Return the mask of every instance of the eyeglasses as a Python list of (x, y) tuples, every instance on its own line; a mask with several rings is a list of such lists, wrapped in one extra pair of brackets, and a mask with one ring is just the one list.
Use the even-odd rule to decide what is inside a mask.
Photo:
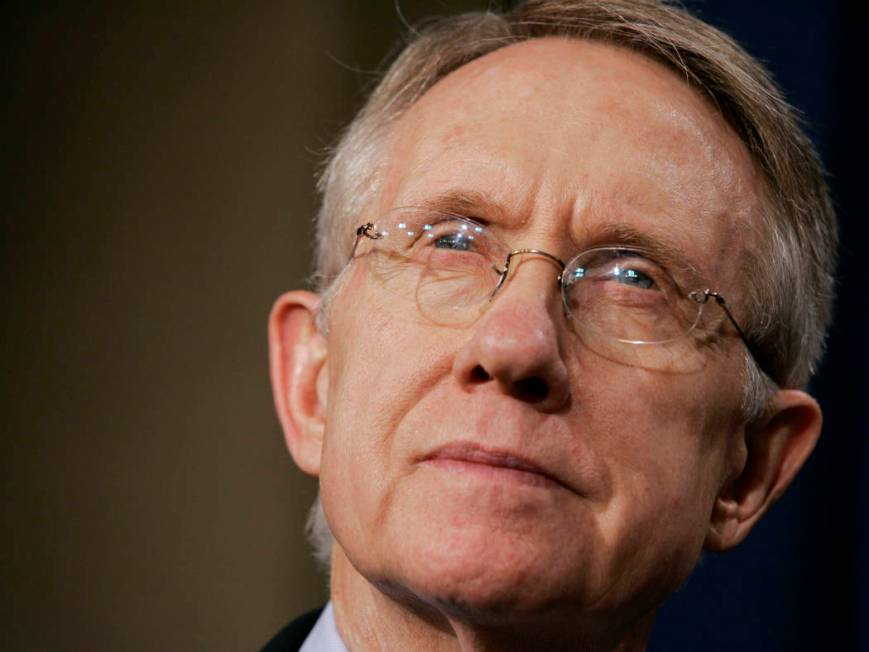
[[(691, 340), (684, 336), (705, 326), (704, 308), (712, 299), (722, 310), (760, 366), (759, 359), (721, 294), (708, 288), (685, 291), (653, 253), (641, 247), (601, 246), (582, 251), (567, 262), (545, 251), (534, 249), (512, 249), (499, 240), (485, 225), (464, 217), (420, 208), (399, 208), (377, 223), (365, 223), (357, 228), (351, 258), (365, 258), (373, 277), (382, 287), (399, 298), (413, 302), (420, 314), (433, 323), (449, 326), (465, 326), (478, 318), (488, 303), (505, 284), (518, 257), (539, 257), (556, 264), (564, 310), (585, 343), (606, 356), (624, 360), (625, 345), (666, 345), (658, 349), (669, 359)], [(651, 357), (644, 351), (644, 362)]]

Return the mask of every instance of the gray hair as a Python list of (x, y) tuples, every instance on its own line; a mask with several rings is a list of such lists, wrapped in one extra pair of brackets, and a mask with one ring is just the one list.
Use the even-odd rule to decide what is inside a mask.
[[(663, 0), (530, 0), (506, 13), (480, 12), (433, 20), (415, 32), (335, 146), (317, 186), (323, 198), (317, 222), (316, 284), (323, 297), (318, 323), (325, 332), (328, 307), (335, 290), (334, 282), (345, 265), (352, 247), (352, 225), (376, 194), (384, 164), (385, 144), (392, 126), (421, 95), (452, 71), (495, 50), (521, 41), (552, 36), (603, 41), (634, 50), (671, 68), (717, 108), (744, 143), (766, 181), (765, 205), (758, 234), (741, 271), (749, 282), (741, 322), (769, 377), (763, 375), (748, 355), (745, 367), (743, 410), (748, 421), (764, 412), (772, 388), (806, 386), (821, 357), (832, 307), (837, 228), (822, 166), (795, 110), (788, 105), (769, 73), (731, 38), (682, 9)], [(325, 562), (332, 541), (318, 498), (313, 507), (308, 530), (317, 534), (318, 557)]]

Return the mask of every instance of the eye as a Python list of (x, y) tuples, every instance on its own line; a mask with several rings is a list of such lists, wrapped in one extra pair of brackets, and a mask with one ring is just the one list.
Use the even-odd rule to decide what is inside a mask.
[(452, 267), (456, 265), (486, 265), (502, 258), (504, 247), (488, 233), (486, 226), (473, 219), (460, 216), (434, 213), (429, 211), (405, 211), (394, 218), (395, 220), (387, 230), (387, 236), (378, 242), (381, 251), (389, 251), (406, 259), (429, 266)]
[(471, 242), (461, 233), (451, 233), (451, 234), (439, 236), (434, 241), (434, 245), (436, 248), (457, 250), (460, 251), (468, 251), (471, 247)]
[(633, 267), (628, 267), (620, 265), (615, 265), (611, 271), (610, 274), (617, 282), (642, 289), (653, 289), (656, 285), (652, 277), (640, 270)]
[(587, 251), (576, 259), (564, 278), (565, 286), (570, 287), (584, 281), (596, 283), (603, 291), (608, 285), (613, 292), (618, 291), (623, 294), (636, 291), (649, 292), (668, 292), (672, 285), (665, 270), (642, 252), (636, 250), (600, 248)]
[(482, 226), (462, 220), (447, 220), (436, 224), (426, 224), (422, 229), (431, 246), (438, 249), (462, 252), (480, 251), (484, 247), (485, 239)]

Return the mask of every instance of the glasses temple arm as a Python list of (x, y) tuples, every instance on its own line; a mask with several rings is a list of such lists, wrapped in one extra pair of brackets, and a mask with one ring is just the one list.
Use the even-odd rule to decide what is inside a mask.
[(753, 345), (745, 332), (734, 317), (727, 305), (725, 298), (717, 292), (706, 289), (703, 294), (705, 300), (712, 297), (722, 309), (730, 322), (738, 333), (748, 351), (760, 369), (772, 379), (773, 377), (769, 372), (763, 356), (759, 350)]

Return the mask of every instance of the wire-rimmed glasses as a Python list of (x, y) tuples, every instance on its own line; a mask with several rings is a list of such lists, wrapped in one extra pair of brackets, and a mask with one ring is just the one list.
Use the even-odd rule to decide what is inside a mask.
[(566, 261), (538, 249), (510, 249), (485, 225), (469, 218), (421, 208), (398, 208), (379, 221), (358, 226), (351, 259), (364, 257), (376, 282), (392, 294), (414, 303), (420, 314), (433, 323), (461, 327), (476, 320), (489, 302), (505, 284), (519, 257), (542, 257), (556, 266), (565, 311), (578, 335), (599, 352), (622, 359), (616, 352), (625, 345), (663, 344), (671, 359), (674, 351), (691, 339), (684, 337), (702, 325), (705, 305), (713, 298), (754, 356), (744, 332), (727, 307), (724, 297), (709, 288), (686, 289), (649, 249), (617, 245), (591, 247)]

